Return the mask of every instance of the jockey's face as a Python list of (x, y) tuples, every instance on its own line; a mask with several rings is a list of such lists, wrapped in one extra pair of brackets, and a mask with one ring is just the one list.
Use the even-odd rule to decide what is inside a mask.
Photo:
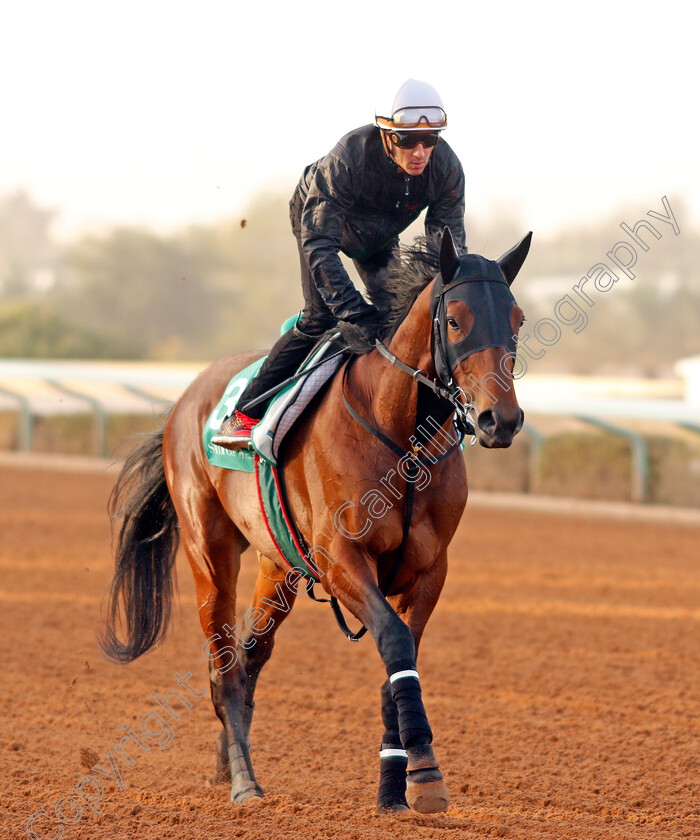
[(433, 148), (427, 148), (421, 143), (410, 149), (403, 149), (394, 144), (388, 136), (385, 141), (391, 151), (391, 155), (398, 166), (406, 173), (413, 176), (422, 174), (430, 158)]

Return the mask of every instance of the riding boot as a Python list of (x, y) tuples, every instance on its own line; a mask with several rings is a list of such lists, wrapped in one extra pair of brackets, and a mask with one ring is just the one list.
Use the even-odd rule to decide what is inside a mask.
[(211, 442), (224, 448), (235, 449), (248, 446), (252, 431), (257, 423), (263, 417), (272, 396), (248, 408), (249, 404), (267, 391), (294, 374), (306, 358), (310, 350), (318, 339), (316, 336), (307, 336), (295, 327), (278, 339), (257, 375), (249, 382), (241, 396), (233, 414), (225, 418), (217, 434), (213, 436)]
[(237, 408), (252, 418), (259, 419), (263, 416), (269, 404), (270, 398), (247, 409), (247, 405), (268, 390), (294, 374), (320, 336), (310, 336), (302, 333), (296, 326), (279, 338), (271, 350), (257, 375), (250, 381), (239, 399)]

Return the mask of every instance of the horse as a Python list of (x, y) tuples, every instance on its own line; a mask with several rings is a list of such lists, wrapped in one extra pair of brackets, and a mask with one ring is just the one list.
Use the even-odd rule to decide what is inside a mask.
[[(445, 811), (450, 797), (432, 747), (432, 731), (424, 708), (416, 660), (423, 632), (447, 578), (447, 551), (467, 502), (466, 468), (457, 443), (454, 421), (472, 417), (474, 436), (487, 448), (508, 447), (522, 425), (524, 416), (515, 396), (513, 372), (518, 331), (525, 319), (509, 288), (527, 256), (531, 233), (496, 261), (472, 254), (459, 255), (447, 228), (440, 242), (425, 240), (414, 247), (384, 284), (367, 290), (386, 320), (382, 338), (369, 352), (355, 352), (309, 406), (305, 419), (289, 432), (283, 451), (289, 506), (308, 545), (315, 547), (313, 560), (324, 591), (360, 621), (372, 637), (388, 674), (381, 688), (382, 736), (377, 810), (381, 813)], [(112, 519), (121, 518), (102, 649), (119, 663), (135, 660), (161, 640), (169, 622), (174, 558), (181, 543), (191, 567), (209, 667), (211, 698), (222, 728), (216, 744), (216, 782), (230, 783), (230, 800), (237, 804), (264, 796), (249, 755), (256, 682), (273, 649), (275, 634), (294, 604), (298, 588), (263, 521), (252, 474), (211, 466), (203, 450), (202, 429), (231, 377), (261, 355), (247, 351), (216, 361), (196, 378), (173, 407), (163, 428), (150, 434), (127, 458), (109, 499)], [(251, 608), (237, 624), (236, 589), (243, 551), (253, 545), (260, 564)]]

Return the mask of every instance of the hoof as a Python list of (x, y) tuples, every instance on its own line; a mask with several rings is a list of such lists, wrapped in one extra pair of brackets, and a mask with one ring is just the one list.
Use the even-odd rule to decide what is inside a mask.
[(235, 804), (254, 803), (263, 799), (264, 794), (261, 788), (257, 786), (240, 790), (231, 793), (231, 802)]
[(445, 811), (449, 807), (450, 797), (439, 770), (434, 769), (425, 771), (418, 771), (414, 774), (409, 774), (407, 781), (406, 799), (411, 809), (419, 813), (427, 814)]
[(255, 792), (251, 790), (243, 799), (239, 800), (236, 804), (243, 806), (247, 808), (256, 807), (262, 804), (264, 797), (263, 795)]
[(385, 815), (409, 812), (411, 811), (406, 801), (401, 802), (396, 802), (384, 804), (377, 804), (376, 813), (380, 815)]

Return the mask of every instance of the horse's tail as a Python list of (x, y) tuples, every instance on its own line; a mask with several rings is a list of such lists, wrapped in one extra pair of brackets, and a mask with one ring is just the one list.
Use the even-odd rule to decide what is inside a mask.
[[(100, 641), (102, 649), (108, 657), (120, 662), (132, 661), (147, 651), (163, 637), (168, 626), (173, 590), (173, 567), (179, 543), (179, 529), (176, 512), (166, 482), (163, 463), (163, 429), (148, 435), (128, 456), (110, 496), (108, 507), (111, 520), (122, 519), (115, 555), (115, 572), (110, 591), (106, 627)], [(121, 611), (127, 639), (123, 643), (116, 634)]]

